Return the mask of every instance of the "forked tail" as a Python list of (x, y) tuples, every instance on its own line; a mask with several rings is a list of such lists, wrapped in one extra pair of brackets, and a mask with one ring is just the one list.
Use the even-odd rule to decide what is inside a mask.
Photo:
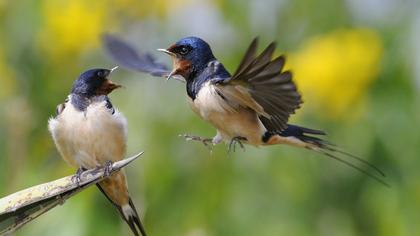
[(141, 236), (145, 236), (147, 235), (138, 215), (137, 211), (134, 204), (131, 199), (130, 197), (128, 200), (128, 204), (123, 205), (121, 206), (117, 204), (112, 200), (111, 199), (100, 185), (100, 183), (96, 184), (99, 189), (107, 198), (118, 210), (120, 214), (123, 219), (128, 225), (135, 236), (140, 236), (139, 231), (141, 234)]
[[(330, 158), (338, 161), (350, 167), (355, 169), (380, 183), (390, 188), (389, 184), (382, 179), (386, 176), (380, 169), (371, 163), (352, 154), (342, 150), (335, 145), (325, 140), (313, 135), (326, 135), (323, 131), (306, 128), (294, 125), (289, 125), (286, 129), (278, 135), (279, 143), (283, 143), (295, 146), (302, 147), (315, 151), (324, 155)], [(359, 163), (364, 165), (379, 174), (379, 176), (374, 174), (363, 168), (343, 158), (338, 157), (336, 154), (341, 154), (346, 157), (350, 158)]]

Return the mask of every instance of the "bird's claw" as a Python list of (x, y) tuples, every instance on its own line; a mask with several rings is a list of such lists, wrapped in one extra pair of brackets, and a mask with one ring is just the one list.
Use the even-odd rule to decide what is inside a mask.
[(104, 176), (107, 177), (111, 174), (112, 169), (112, 165), (113, 165), (112, 161), (106, 161), (104, 167)]
[(214, 145), (213, 140), (212, 138), (205, 138), (198, 136), (185, 134), (181, 134), (178, 136), (185, 138), (186, 141), (197, 141), (203, 143), (203, 145), (207, 147), (211, 152), (212, 150), (212, 146)]
[(79, 167), (76, 172), (76, 173), (72, 178), (72, 182), (77, 184), (78, 188), (80, 186), (81, 178), (82, 173), (85, 171), (85, 168), (81, 167)]
[(239, 144), (240, 148), (244, 151), (245, 151), (245, 147), (242, 143), (241, 141), (245, 141), (248, 140), (244, 137), (237, 136), (237, 137), (232, 138), (229, 144), (228, 151), (228, 153), (235, 152), (236, 150), (236, 144)]

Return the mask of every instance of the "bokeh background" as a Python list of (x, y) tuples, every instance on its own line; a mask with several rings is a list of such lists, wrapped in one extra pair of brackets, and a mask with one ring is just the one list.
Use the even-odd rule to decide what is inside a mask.
[[(420, 229), (420, 13), (420, 2), (416, 0), (318, 0), (222, 0), (212, 1), (176, 0), (169, 1), (127, 0), (38, 0), (16, 1), (0, 0), (0, 195), (4, 196), (21, 189), (58, 178), (76, 172), (61, 160), (47, 130), (47, 120), (54, 115), (56, 105), (65, 99), (73, 82), (82, 71), (94, 67), (115, 67), (102, 47), (100, 37), (103, 32), (116, 33), (143, 51), (149, 51), (170, 65), (170, 59), (154, 50), (169, 45), (181, 37), (192, 35), (200, 36), (212, 45), (214, 54), (233, 72), (250, 41), (259, 34), (263, 46), (275, 39), (278, 43), (277, 54), (285, 53), (305, 103), (290, 122), (327, 131), (329, 140), (373, 163), (386, 172), (391, 188), (386, 188), (347, 166), (308, 151), (282, 146), (258, 148), (248, 147), (228, 156), (226, 145), (218, 145), (211, 154), (202, 144), (183, 141), (177, 134), (186, 133), (214, 136), (215, 130), (193, 114), (185, 101), (184, 84), (139, 74), (122, 69), (113, 75), (113, 80), (126, 86), (110, 95), (113, 102), (127, 117), (129, 124), (128, 156), (144, 149), (145, 155), (127, 168), (130, 190), (149, 235), (174, 235), (197, 236), (228, 235), (420, 235)], [(90, 188), (26, 226), (15, 235), (130, 235), (129, 231), (115, 210), (95, 188)]]

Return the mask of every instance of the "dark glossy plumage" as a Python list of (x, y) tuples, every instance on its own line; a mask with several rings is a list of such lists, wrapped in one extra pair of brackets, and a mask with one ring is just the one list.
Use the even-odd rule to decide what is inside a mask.
[[(79, 77), (74, 83), (71, 92), (72, 99), (71, 102), (75, 108), (81, 111), (85, 111), (87, 107), (92, 102), (90, 98), (95, 97), (94, 101), (106, 101), (106, 107), (111, 111), (109, 112), (114, 113), (114, 109), (110, 100), (106, 95), (101, 94), (98, 91), (104, 84), (107, 80), (107, 78), (112, 71), (108, 69), (103, 69), (97, 68), (88, 70), (82, 73)], [(59, 110), (57, 107), (57, 111)]]
[[(197, 77), (207, 69), (209, 62), (216, 60), (208, 43), (200, 38), (196, 37), (187, 37), (178, 41), (173, 45), (168, 48), (168, 50), (174, 53), (178, 56), (179, 60), (188, 61), (191, 65), (191, 70), (188, 77), (184, 79), (188, 80), (195, 80)], [(226, 73), (228, 71), (219, 71), (222, 73)], [(213, 74), (217, 76), (217, 74)]]
[(108, 69), (104, 69), (98, 68), (96, 69), (90, 69), (82, 73), (77, 80), (74, 81), (71, 91), (72, 94), (76, 94), (87, 97), (91, 97), (97, 94), (97, 90), (101, 87), (110, 73), (111, 71)]
[[(110, 91), (120, 86), (114, 84), (107, 79), (111, 72), (111, 70), (107, 69), (97, 69), (91, 69), (84, 72), (74, 82), (70, 94), (72, 98), (71, 103), (74, 107), (80, 111), (85, 111), (88, 106), (94, 101), (106, 101), (106, 106), (113, 115), (115, 110), (108, 96), (106, 95), (108, 91), (101, 91), (105, 86), (111, 86)], [(69, 101), (68, 97), (63, 103), (59, 104), (56, 108), (56, 115), (59, 115), (65, 108), (65, 104)]]
[[(217, 62), (218, 61), (213, 60), (212, 63), (207, 63), (205, 67), (191, 79), (187, 79), (187, 83), (186, 88), (188, 96), (193, 100), (195, 99), (202, 86), (207, 82), (210, 81), (214, 84), (220, 83), (230, 78), (231, 75), (229, 73), (222, 64)], [(223, 97), (223, 95), (221, 91), (218, 95)]]

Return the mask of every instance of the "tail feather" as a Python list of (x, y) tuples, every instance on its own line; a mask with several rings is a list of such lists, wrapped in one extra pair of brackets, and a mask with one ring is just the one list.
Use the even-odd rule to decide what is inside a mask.
[(124, 221), (126, 222), (135, 236), (140, 236), (139, 232), (139, 230), (142, 236), (147, 236), (147, 235), (138, 215), (137, 211), (133, 202), (130, 197), (129, 199), (129, 203), (126, 205), (120, 206), (114, 203), (105, 192), (100, 185), (101, 184), (96, 184), (99, 189), (114, 206), (116, 207)]
[(318, 148), (308, 148), (311, 150), (315, 151), (340, 162), (355, 169), (369, 177), (373, 179), (387, 187), (390, 187), (390, 185), (386, 182), (378, 177), (363, 169), (350, 162), (336, 156), (330, 153)]
[(134, 204), (131, 198), (129, 198), (129, 205), (133, 211), (134, 212), (134, 216), (131, 216), (132, 221), (134, 221), (134, 222), (137, 226), (143, 236), (146, 236), (146, 233), (144, 228), (141, 222)]
[(334, 155), (334, 153), (342, 154), (365, 165), (373, 170), (379, 174), (380, 176), (385, 177), (385, 173), (373, 164), (359, 157), (347, 152), (342, 150), (334, 144), (333, 144), (328, 141), (311, 135), (326, 135), (323, 131), (311, 129), (293, 125), (289, 125), (287, 129), (280, 134), (281, 136), (286, 137), (293, 137), (298, 139), (307, 144), (305, 148), (315, 151), (328, 157), (338, 161), (350, 167), (355, 169), (369, 177), (386, 186), (389, 187), (389, 184), (379, 177), (373, 174), (349, 161)]
[(302, 135), (302, 136), (298, 138), (307, 143), (313, 144), (314, 145), (319, 148), (333, 152), (339, 153), (345, 155), (362, 163), (368, 166), (384, 177), (386, 177), (385, 173), (382, 171), (377, 167), (371, 163), (357, 156), (347, 152), (340, 149), (335, 145), (325, 140), (315, 137), (304, 135)]

